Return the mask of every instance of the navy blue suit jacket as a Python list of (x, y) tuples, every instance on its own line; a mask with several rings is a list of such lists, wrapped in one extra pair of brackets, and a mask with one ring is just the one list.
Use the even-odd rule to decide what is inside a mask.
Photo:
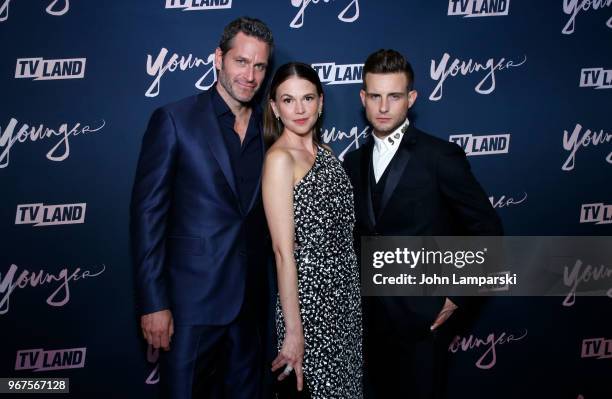
[(170, 308), (176, 323), (187, 324), (224, 325), (231, 322), (240, 312), (247, 293), (264, 281), (267, 241), (265, 217), (258, 184), (247, 209), (241, 209), (228, 151), (212, 106), (210, 92), (204, 92), (158, 109), (153, 113), (144, 136), (133, 189), (131, 205), (131, 232), (137, 300), (141, 315)]

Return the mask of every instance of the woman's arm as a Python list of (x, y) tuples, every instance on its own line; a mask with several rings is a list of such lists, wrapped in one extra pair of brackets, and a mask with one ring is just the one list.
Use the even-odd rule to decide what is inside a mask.
[[(298, 390), (302, 390), (303, 382), (302, 365), (304, 350), (304, 341), (298, 297), (297, 270), (294, 254), (293, 184), (294, 180), (294, 162), (292, 156), (285, 151), (278, 149), (272, 149), (267, 154), (263, 169), (262, 184), (263, 201), (267, 220), (272, 239), (276, 263), (279, 296), (284, 317), (286, 335), (280, 352), (272, 364), (272, 372), (284, 366), (290, 366), (296, 373)], [(285, 378), (289, 373), (279, 375), (279, 380)]]

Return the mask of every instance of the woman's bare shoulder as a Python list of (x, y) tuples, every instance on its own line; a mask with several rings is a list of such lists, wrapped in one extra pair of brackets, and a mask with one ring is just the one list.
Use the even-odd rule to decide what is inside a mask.
[(272, 169), (289, 171), (293, 172), (293, 169), (295, 165), (295, 159), (290, 149), (284, 146), (280, 145), (276, 145), (276, 142), (266, 153), (264, 163), (264, 167), (267, 169), (271, 168)]

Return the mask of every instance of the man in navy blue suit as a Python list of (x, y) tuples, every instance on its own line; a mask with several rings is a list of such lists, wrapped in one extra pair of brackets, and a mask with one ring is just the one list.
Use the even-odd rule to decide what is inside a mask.
[(265, 151), (261, 123), (261, 109), (252, 102), (264, 79), (273, 44), (273, 37), (268, 27), (260, 20), (242, 17), (226, 26), (215, 54), (218, 83), (208, 91), (159, 108), (153, 113), (143, 140), (134, 183), (131, 206), (131, 228), (137, 298), (143, 335), (150, 345), (164, 349), (161, 359), (161, 380), (166, 396), (175, 399), (195, 396), (254, 399), (260, 396), (263, 367), (259, 328), (264, 312), (266, 269), (268, 249), (265, 218), (261, 201), (260, 187), (261, 169)]

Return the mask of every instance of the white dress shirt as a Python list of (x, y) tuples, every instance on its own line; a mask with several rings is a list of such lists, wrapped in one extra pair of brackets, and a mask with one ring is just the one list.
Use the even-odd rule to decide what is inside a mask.
[(373, 157), (373, 170), (376, 182), (378, 182), (380, 178), (393, 158), (399, 147), (405, 131), (409, 124), (408, 118), (405, 122), (394, 131), (383, 139), (378, 138), (376, 135), (372, 134), (374, 141), (374, 145), (372, 157)]

